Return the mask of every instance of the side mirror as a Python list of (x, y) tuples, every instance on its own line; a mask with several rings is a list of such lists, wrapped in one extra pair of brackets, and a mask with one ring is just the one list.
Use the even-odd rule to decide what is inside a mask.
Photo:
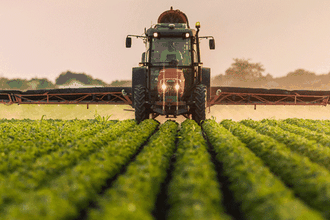
[(215, 48), (215, 43), (214, 39), (210, 39), (209, 42), (209, 48), (212, 50), (216, 49)]
[(126, 40), (126, 48), (131, 48), (131, 44), (132, 42), (131, 41), (133, 40), (129, 37), (127, 37)]

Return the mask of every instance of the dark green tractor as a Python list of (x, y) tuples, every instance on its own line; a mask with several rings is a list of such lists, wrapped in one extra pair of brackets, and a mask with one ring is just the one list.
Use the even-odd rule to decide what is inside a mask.
[(138, 67), (133, 67), (132, 80), (132, 105), (135, 109), (135, 117), (138, 123), (150, 117), (154, 118), (160, 115), (165, 115), (168, 117), (174, 117), (181, 115), (187, 118), (191, 118), (199, 123), (206, 118), (205, 111), (207, 102), (210, 97), (210, 68), (202, 67), (202, 63), (200, 60), (200, 53), (199, 42), (201, 38), (210, 38), (209, 43), (210, 49), (215, 49), (215, 44), (213, 36), (198, 37), (200, 25), (198, 21), (196, 24), (196, 29), (190, 29), (188, 20), (185, 14), (178, 10), (171, 9), (164, 12), (159, 16), (157, 24), (145, 31), (144, 36), (128, 35), (126, 39), (126, 47), (130, 49), (132, 41), (132, 37), (142, 38), (147, 50), (142, 55), (142, 59)]

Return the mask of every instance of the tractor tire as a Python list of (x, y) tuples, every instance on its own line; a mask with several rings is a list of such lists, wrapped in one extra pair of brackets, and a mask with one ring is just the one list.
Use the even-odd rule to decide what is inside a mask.
[(201, 85), (197, 85), (194, 91), (193, 95), (195, 103), (192, 114), (192, 119), (196, 121), (199, 124), (204, 120), (206, 119), (205, 107), (206, 97), (206, 86), (202, 84)]
[(146, 119), (149, 119), (149, 114), (148, 110), (146, 106), (146, 101), (147, 97), (146, 92), (146, 88), (141, 85), (137, 85), (134, 89), (134, 100), (135, 116), (135, 120), (139, 123)]

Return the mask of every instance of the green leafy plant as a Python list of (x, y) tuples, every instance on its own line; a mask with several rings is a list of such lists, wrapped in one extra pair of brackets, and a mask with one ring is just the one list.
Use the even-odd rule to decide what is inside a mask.
[(136, 160), (129, 165), (126, 172), (117, 179), (112, 188), (105, 192), (103, 196), (98, 199), (99, 208), (92, 211), (89, 216), (89, 219), (104, 219), (108, 218), (117, 219), (153, 219), (152, 214), (157, 196), (159, 192), (161, 184), (164, 180), (167, 174), (167, 170), (169, 166), (170, 159), (174, 151), (176, 135), (178, 127), (177, 123), (172, 121), (168, 121), (161, 125), (158, 131), (152, 136), (147, 144), (136, 158)]
[(96, 112), (98, 111), (96, 110), (95, 109), (94, 120), (99, 123), (103, 123), (103, 124), (109, 120), (112, 115), (102, 116)]
[[(272, 120), (263, 120), (264, 123), (259, 122), (251, 120), (244, 120), (240, 122), (255, 129), (260, 133), (269, 136), (273, 138), (279, 142), (283, 143), (292, 150), (300, 154), (309, 158), (313, 161), (325, 167), (330, 171), (330, 148), (322, 145), (318, 143), (314, 140), (309, 140), (303, 136), (294, 133), (298, 133), (302, 134), (307, 135), (306, 129), (281, 122), (279, 122)], [(320, 137), (324, 136), (317, 132), (313, 132), (316, 133), (316, 137)], [(280, 127), (287, 128), (284, 130)], [(330, 144), (328, 143), (323, 141), (323, 143)], [(329, 138), (326, 139), (330, 140)]]
[(182, 122), (179, 134), (181, 137), (178, 142), (178, 148), (175, 155), (176, 159), (174, 166), (173, 177), (169, 185), (169, 191), (168, 189), (170, 207), (168, 219), (231, 219), (225, 213), (221, 203), (222, 197), (221, 191), (219, 189), (219, 183), (217, 182), (215, 169), (208, 153), (206, 143), (202, 135), (201, 127), (194, 121), (189, 119)]
[(294, 195), (290, 189), (286, 187), (284, 183), (274, 175), (259, 157), (258, 157), (243, 143), (226, 129), (213, 120), (206, 120), (202, 126), (210, 142), (213, 146), (217, 154), (217, 158), (223, 165), (224, 173), (230, 181), (230, 188), (233, 192), (236, 200), (241, 203), (241, 209), (246, 218), (255, 220), (259, 219), (322, 219), (322, 216), (317, 212), (311, 209), (298, 199)]
[(224, 120), (220, 123), (227, 129), (231, 126), (231, 131), (235, 136), (239, 137), (242, 142), (258, 156), (264, 161), (267, 166), (287, 184), (291, 186), (293, 191), (306, 203), (317, 210), (321, 211), (323, 215), (329, 218), (330, 216), (330, 174), (328, 170), (317, 164), (312, 162), (309, 158), (293, 152), (287, 147), (268, 136), (260, 134), (255, 130), (246, 126), (242, 123), (239, 123), (228, 120)]
[(290, 119), (286, 119), (283, 121), (290, 124), (294, 124), (300, 127), (304, 127), (313, 131), (314, 131), (325, 134), (330, 135), (330, 126), (326, 125), (324, 125), (316, 123), (310, 123), (309, 121), (296, 118), (288, 118)]

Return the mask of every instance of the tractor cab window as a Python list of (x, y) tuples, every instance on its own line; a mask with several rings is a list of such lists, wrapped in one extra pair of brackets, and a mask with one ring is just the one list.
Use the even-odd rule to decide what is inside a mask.
[(161, 66), (171, 64), (175, 64), (181, 66), (186, 66), (191, 65), (190, 44), (190, 39), (175, 38), (162, 38), (158, 39), (153, 37), (152, 41), (151, 56), (151, 63), (155, 65), (159, 65)]

